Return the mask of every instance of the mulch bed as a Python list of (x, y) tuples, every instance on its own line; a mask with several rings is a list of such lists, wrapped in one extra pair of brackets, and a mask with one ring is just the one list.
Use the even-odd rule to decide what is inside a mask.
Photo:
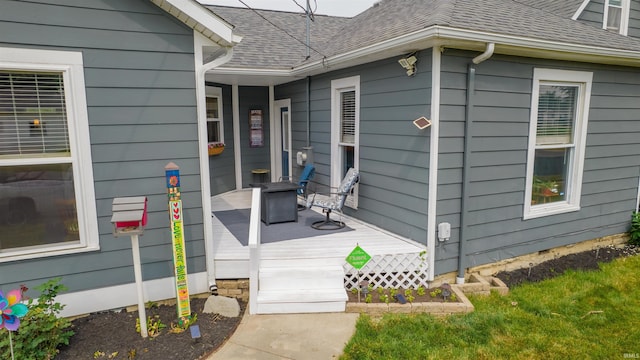
[[(176, 307), (164, 305), (147, 310), (148, 317), (158, 315), (167, 328), (163, 329), (160, 335), (154, 338), (143, 339), (136, 331), (137, 312), (113, 311), (96, 313), (72, 321), (75, 333), (68, 346), (62, 347), (57, 359), (134, 359), (138, 360), (151, 359), (174, 359), (195, 360), (205, 358), (223, 344), (233, 333), (237, 327), (246, 308), (246, 303), (240, 302), (241, 314), (236, 318), (228, 318), (213, 314), (202, 314), (202, 310), (206, 299), (196, 298), (191, 300), (191, 306), (198, 316), (197, 323), (202, 337), (198, 339), (192, 339), (189, 331), (177, 334), (170, 332), (170, 324), (177, 322)], [(616, 258), (640, 254), (640, 247), (626, 245), (620, 248), (611, 246), (561, 257), (533, 266), (508, 272), (501, 272), (495, 275), (510, 287), (526, 282), (535, 282), (561, 275), (568, 270), (598, 270), (600, 263), (609, 262)], [(433, 297), (429, 294), (436, 289), (431, 288), (421, 297), (414, 292), (414, 302), (423, 302), (444, 301), (441, 295)], [(379, 302), (378, 295), (374, 289), (372, 302)], [(349, 292), (350, 301), (357, 301), (357, 296)]]
[(146, 310), (146, 314), (154, 319), (156, 315), (166, 326), (156, 338), (150, 337), (144, 340), (136, 330), (136, 320), (139, 312), (113, 311), (95, 313), (72, 321), (74, 333), (69, 345), (62, 347), (56, 359), (175, 359), (194, 360), (204, 358), (218, 348), (233, 334), (239, 323), (246, 307), (246, 303), (240, 302), (241, 312), (240, 316), (235, 318), (223, 317), (217, 314), (203, 314), (202, 310), (206, 299), (200, 298), (195, 298), (191, 300), (191, 310), (197, 313), (197, 323), (201, 337), (192, 340), (190, 330), (180, 333), (174, 333), (170, 332), (172, 322), (177, 324), (177, 313), (176, 306), (161, 305)]
[[(452, 291), (444, 287), (440, 286), (441, 287), (434, 287), (425, 289), (425, 294), (419, 295), (415, 289), (412, 292), (413, 299), (408, 299), (404, 289), (399, 289), (397, 293), (403, 295), (407, 303), (436, 302), (460, 302), (461, 300), (454, 297), (454, 299), (451, 298)], [(374, 289), (371, 293), (370, 301), (366, 301), (366, 295), (361, 292), (359, 299), (358, 296), (358, 292), (347, 291), (348, 298), (348, 302), (355, 303), (386, 303), (384, 302), (393, 303), (401, 303), (391, 295), (389, 289), (386, 289), (381, 293)], [(388, 296), (388, 301), (385, 301), (384, 296)], [(446, 296), (443, 296), (443, 291)]]
[(629, 245), (622, 247), (618, 247), (608, 246), (597, 249), (564, 256), (541, 263), (537, 265), (508, 272), (501, 272), (496, 275), (502, 281), (510, 288), (519, 284), (527, 282), (537, 282), (558, 276), (569, 270), (598, 270), (600, 263), (609, 262), (617, 258), (640, 254), (640, 247)]

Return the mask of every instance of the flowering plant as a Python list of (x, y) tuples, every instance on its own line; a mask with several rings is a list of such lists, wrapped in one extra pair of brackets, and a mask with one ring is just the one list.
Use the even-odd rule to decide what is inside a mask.
[(212, 143), (208, 143), (208, 148), (210, 149), (214, 148), (225, 147), (225, 144), (221, 142), (216, 142)]
[(12, 290), (7, 293), (6, 298), (0, 290), (0, 329), (5, 328), (10, 331), (14, 331), (18, 329), (20, 322), (19, 318), (23, 317), (27, 313), (28, 309), (26, 305), (20, 303), (21, 299), (21, 290)]

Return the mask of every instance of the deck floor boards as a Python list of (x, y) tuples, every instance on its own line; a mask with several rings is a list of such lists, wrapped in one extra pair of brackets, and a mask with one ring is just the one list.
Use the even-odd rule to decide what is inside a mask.
[[(356, 245), (359, 245), (372, 256), (388, 254), (415, 253), (424, 250), (425, 246), (411, 240), (403, 238), (347, 216), (343, 216), (343, 220), (353, 231), (342, 232), (297, 239), (261, 244), (261, 255), (263, 259), (296, 259), (339, 258), (344, 259)], [(227, 228), (213, 215), (214, 253), (217, 268), (223, 267), (226, 260), (231, 267), (248, 262), (249, 256), (249, 246), (243, 246)], [(234, 191), (212, 197), (212, 210), (217, 211), (250, 208), (251, 204), (251, 190)], [(234, 269), (224, 269), (223, 274), (230, 274), (235, 273)], [(247, 269), (239, 269), (238, 274), (245, 274)], [(311, 209), (306, 211), (316, 211)]]

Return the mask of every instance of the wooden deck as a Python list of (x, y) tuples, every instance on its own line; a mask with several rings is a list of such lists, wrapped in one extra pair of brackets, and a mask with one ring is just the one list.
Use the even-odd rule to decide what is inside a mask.
[[(262, 244), (260, 249), (262, 261), (294, 260), (298, 259), (306, 263), (325, 263), (343, 264), (345, 259), (355, 246), (359, 245), (372, 256), (390, 254), (417, 253), (425, 249), (425, 246), (349, 217), (343, 216), (343, 221), (355, 231), (343, 232)], [(212, 215), (214, 239), (215, 269), (217, 279), (249, 278), (249, 246), (243, 246), (234, 236), (216, 217)], [(223, 194), (212, 197), (212, 208), (214, 212), (223, 210), (244, 209), (251, 207), (251, 191), (247, 189)], [(313, 209), (305, 211), (316, 211)]]

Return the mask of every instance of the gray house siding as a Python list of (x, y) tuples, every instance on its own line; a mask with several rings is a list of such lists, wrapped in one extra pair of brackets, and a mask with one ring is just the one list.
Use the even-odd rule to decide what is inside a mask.
[(602, 29), (603, 24), (604, 4), (604, 0), (591, 0), (580, 15), (579, 14), (578, 20), (589, 24)]
[[(254, 182), (252, 169), (270, 169), (270, 136), (269, 95), (269, 88), (256, 86), (244, 86), (238, 88), (239, 98), (240, 131), (242, 162), (242, 184), (243, 188), (247, 187)], [(263, 122), (263, 146), (255, 147), (250, 147), (250, 139), (249, 120), (250, 110), (262, 110)], [(260, 180), (256, 178), (256, 181)]]
[[(473, 123), (471, 140), (470, 200), (465, 205), (469, 211), (468, 226), (464, 231), (468, 240), (466, 266), (480, 265), (524, 254), (627, 231), (630, 213), (634, 209), (638, 190), (638, 176), (640, 172), (640, 130), (638, 126), (640, 105), (640, 73), (637, 69), (540, 60), (501, 56), (495, 56), (476, 67), (475, 106), (472, 111)], [(522, 220), (523, 213), (532, 80), (534, 67), (589, 71), (594, 73), (591, 99), (580, 211), (526, 220)], [(475, 54), (468, 54), (458, 51), (448, 51), (443, 55), (443, 84), (451, 81), (446, 79), (466, 74), (466, 65)], [(442, 107), (443, 130), (447, 121), (458, 122), (465, 102), (465, 86), (459, 91), (445, 90), (443, 85), (443, 103), (455, 105)], [(438, 216), (442, 217), (456, 209), (453, 202), (450, 209), (439, 200), (446, 186), (452, 197), (457, 191), (441, 178), (439, 189)], [(462, 136), (449, 142), (441, 139), (441, 156), (455, 146), (461, 153), (464, 133), (460, 132)], [(448, 266), (436, 269), (438, 273), (456, 270)], [(451, 225), (459, 230), (460, 222)]]
[(172, 258), (164, 167), (171, 160), (181, 167), (181, 182), (184, 207), (186, 247), (189, 273), (205, 271), (205, 257), (198, 154), (196, 104), (192, 31), (148, 1), (113, 0), (109, 1), (66, 0), (33, 2), (13, 1), (0, 1), (0, 46), (79, 51), (83, 54), (100, 243), (100, 251), (4, 263), (0, 275), (0, 284), (26, 284), (31, 287), (53, 277), (62, 277), (62, 281), (71, 292), (134, 282), (130, 241), (126, 238), (113, 239), (110, 222), (112, 198), (122, 196), (147, 196), (149, 201), (148, 227), (140, 240), (143, 278), (147, 280), (172, 276)]
[(211, 195), (215, 195), (236, 189), (235, 178), (235, 169), (234, 144), (232, 108), (231, 86), (207, 82), (206, 85), (222, 88), (222, 99), (223, 109), (222, 114), (224, 126), (224, 133), (225, 149), (222, 154), (209, 157), (210, 179), (210, 187)]
[[(426, 244), (427, 199), (428, 191), (429, 130), (418, 130), (411, 122), (421, 116), (430, 117), (431, 83), (431, 50), (419, 52), (418, 73), (413, 77), (408, 77), (394, 58), (315, 76), (311, 80), (311, 96), (310, 143), (313, 147), (316, 170), (315, 185), (318, 192), (326, 191), (330, 180), (331, 140), (331, 80), (360, 75), (360, 174), (358, 210), (345, 209), (348, 214), (388, 230)], [(276, 99), (291, 98), (295, 119), (293, 126), (293, 148), (306, 146), (306, 79), (276, 87)]]
[(628, 35), (633, 37), (640, 38), (640, 0), (631, 0), (630, 7), (630, 16), (628, 30)]
[[(589, 24), (599, 28), (603, 27), (604, 10), (605, 0), (591, 0), (585, 8), (578, 18), (578, 20)], [(630, 0), (630, 9), (627, 35), (633, 37), (640, 38), (640, 0)]]

